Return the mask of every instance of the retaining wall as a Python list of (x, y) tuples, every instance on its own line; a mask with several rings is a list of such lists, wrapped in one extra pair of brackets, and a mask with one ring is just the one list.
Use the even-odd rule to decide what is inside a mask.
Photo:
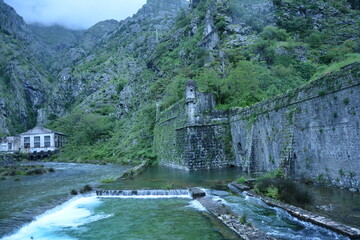
[(230, 113), (230, 125), (236, 160), (244, 170), (255, 171), (270, 171), (277, 168), (282, 168), (295, 179), (310, 180), (320, 182), (330, 182), (335, 185), (344, 187), (360, 189), (360, 64), (356, 63), (345, 67), (340, 71), (326, 76), (305, 86), (273, 100), (264, 102), (247, 109), (235, 110)]

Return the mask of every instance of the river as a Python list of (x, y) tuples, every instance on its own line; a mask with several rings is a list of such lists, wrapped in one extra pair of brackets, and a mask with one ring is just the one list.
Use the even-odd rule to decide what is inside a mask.
[[(69, 200), (69, 193), (71, 189), (79, 189), (86, 184), (99, 185), (100, 180), (107, 177), (116, 177), (129, 167), (114, 165), (100, 165), (57, 163), (45, 163), (46, 167), (54, 167), (56, 172), (38, 176), (22, 176), (18, 182), (11, 178), (0, 182), (1, 205), (0, 216), (1, 235), (17, 229), (9, 236), (2, 240), (33, 239), (146, 239), (197, 239), (222, 240), (239, 239), (235, 235), (205, 211), (198, 202), (191, 199), (187, 196), (175, 196), (168, 198), (149, 196), (142, 196), (135, 198), (101, 198), (91, 195), (73, 197)], [(219, 199), (241, 214), (246, 214), (249, 221), (258, 228), (280, 239), (348, 239), (311, 224), (296, 220), (281, 210), (268, 207), (259, 200), (240, 195), (231, 195)], [(228, 191), (227, 184), (233, 180), (243, 175), (238, 169), (223, 169), (207, 171), (189, 172), (163, 167), (151, 167), (135, 179), (121, 181), (110, 184), (101, 184), (103, 189), (164, 189), (173, 188), (184, 189), (194, 186)], [(356, 193), (313, 186), (312, 190), (316, 196), (314, 205), (308, 207), (316, 211), (323, 211), (337, 220), (355, 226), (359, 225), (356, 209), (359, 207), (360, 194)], [(332, 204), (332, 211), (326, 211), (319, 207)], [(19, 229), (20, 224), (25, 226)], [(345, 214), (341, 213), (346, 208)]]
[[(118, 177), (124, 171), (129, 168), (128, 166), (114, 165), (97, 165), (85, 164), (63, 163), (40, 163), (48, 168), (54, 168), (56, 172), (33, 176), (17, 176), (9, 177), (5, 180), (0, 181), (0, 194), (1, 198), (0, 203), (0, 236), (25, 223), (32, 220), (33, 217), (42, 213), (46, 210), (60, 204), (69, 198), (69, 194), (72, 189), (78, 190), (87, 184), (93, 185), (97, 185), (102, 178), (109, 177)], [(17, 177), (21, 181), (14, 181)]]

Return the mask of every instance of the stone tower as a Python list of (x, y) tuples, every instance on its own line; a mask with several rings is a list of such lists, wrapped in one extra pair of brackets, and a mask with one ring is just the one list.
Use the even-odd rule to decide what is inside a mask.
[(197, 88), (196, 84), (194, 80), (188, 80), (186, 83), (185, 97), (186, 109), (188, 117), (188, 119), (187, 123), (190, 125), (196, 124), (195, 123), (195, 110), (196, 100)]

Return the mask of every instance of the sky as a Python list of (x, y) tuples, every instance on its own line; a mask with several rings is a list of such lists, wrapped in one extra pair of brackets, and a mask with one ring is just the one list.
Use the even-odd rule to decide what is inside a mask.
[(114, 19), (119, 21), (131, 16), (139, 10), (146, 2), (146, 0), (3, 0), (9, 5), (13, 7), (20, 16), (22, 16), (27, 23), (40, 23), (44, 25), (51, 25), (58, 24), (73, 29), (86, 29), (103, 20)]

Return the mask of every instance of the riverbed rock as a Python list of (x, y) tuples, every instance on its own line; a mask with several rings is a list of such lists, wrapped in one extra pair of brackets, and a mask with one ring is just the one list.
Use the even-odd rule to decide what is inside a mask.
[(225, 191), (214, 190), (210, 190), (210, 194), (215, 196), (224, 197), (229, 196), (230, 194), (229, 192)]
[(189, 189), (190, 194), (194, 200), (195, 199), (200, 198), (206, 196), (206, 193), (202, 190), (199, 188), (193, 188)]
[(326, 211), (333, 211), (334, 210), (334, 206), (331, 204), (327, 204), (329, 205), (325, 205), (317, 206), (316, 208)]

